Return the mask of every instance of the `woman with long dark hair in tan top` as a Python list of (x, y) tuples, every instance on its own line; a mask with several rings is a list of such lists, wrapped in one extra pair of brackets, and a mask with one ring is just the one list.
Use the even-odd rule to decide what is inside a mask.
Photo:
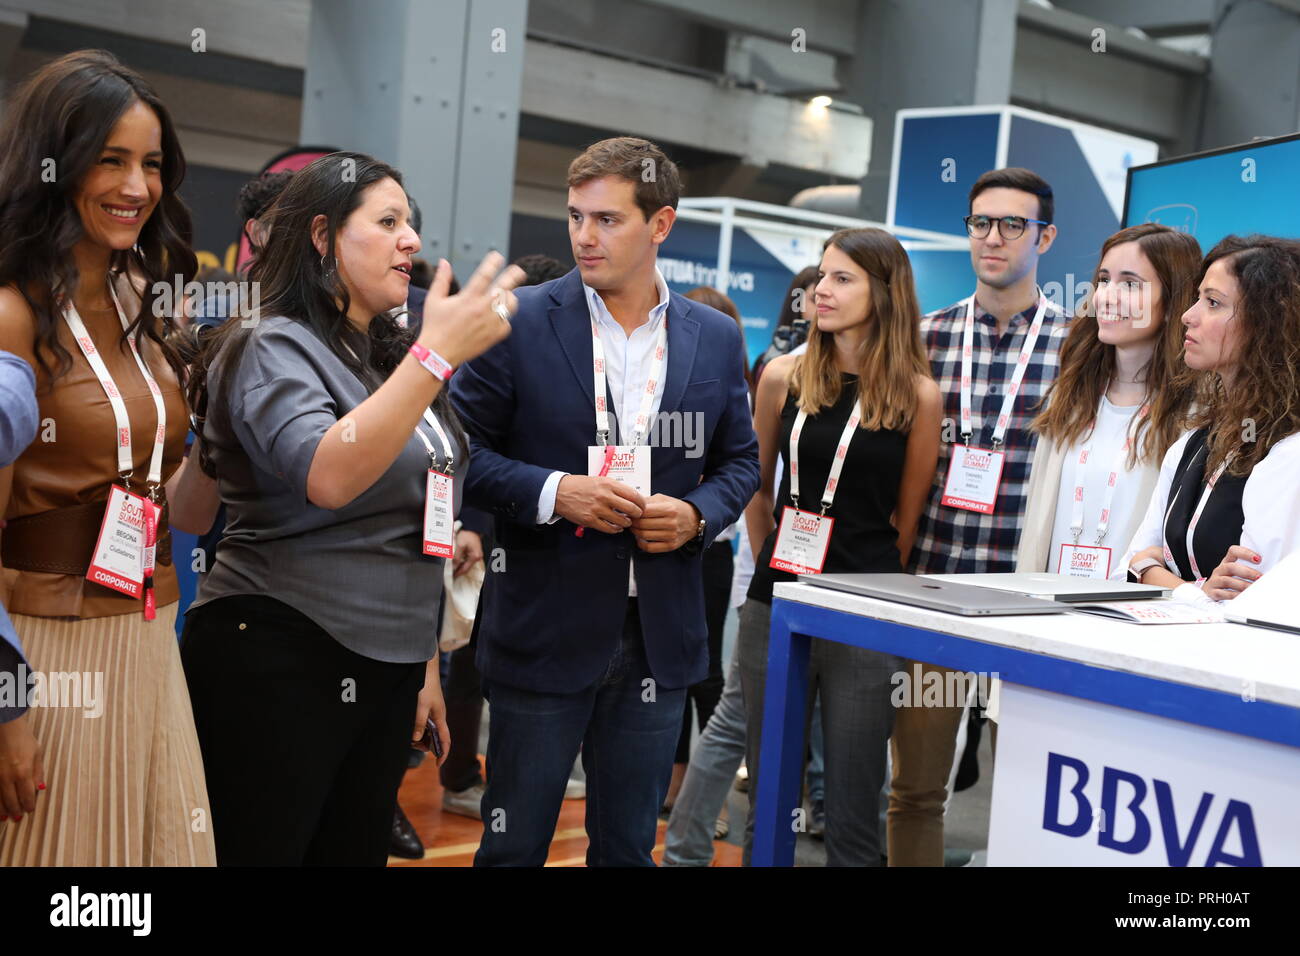
[[(214, 849), (203, 770), (174, 632), (178, 590), (170, 555), (167, 502), (179, 528), (203, 530), (215, 507), (215, 485), (181, 463), (189, 417), (181, 389), (184, 368), (165, 338), (173, 305), (155, 294), (174, 272), (184, 284), (195, 272), (188, 212), (177, 193), (186, 165), (167, 109), (144, 81), (104, 51), (80, 51), (55, 60), (32, 76), (8, 103), (0, 166), (0, 347), (26, 359), (35, 369), (42, 431), (15, 464), (0, 472), (0, 499), (7, 522), (1, 537), (7, 605), (33, 668), (48, 679), (27, 715), (0, 729), (0, 865), (212, 865)], [(150, 618), (144, 601), (87, 578), (112, 496), (147, 509), (146, 499), (159, 505)], [(138, 542), (120, 551), (123, 565), (148, 566)], [(138, 594), (150, 595), (148, 576), (136, 578)]]

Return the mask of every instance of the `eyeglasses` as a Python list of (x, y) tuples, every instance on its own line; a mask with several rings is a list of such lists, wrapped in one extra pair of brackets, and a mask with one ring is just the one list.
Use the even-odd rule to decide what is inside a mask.
[(1003, 239), (1008, 241), (1017, 239), (1023, 234), (1028, 223), (1034, 223), (1046, 226), (1046, 221), (1016, 216), (1006, 216), (995, 219), (982, 215), (971, 215), (964, 218), (968, 234), (974, 238), (984, 238), (988, 236), (991, 230), (993, 222), (997, 223), (999, 233)]

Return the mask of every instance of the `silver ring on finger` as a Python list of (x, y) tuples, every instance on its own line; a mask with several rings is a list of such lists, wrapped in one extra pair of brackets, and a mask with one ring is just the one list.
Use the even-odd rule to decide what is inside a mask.
[(511, 313), (500, 298), (501, 293), (498, 290), (493, 297), (491, 309), (504, 322), (509, 325), (511, 321)]

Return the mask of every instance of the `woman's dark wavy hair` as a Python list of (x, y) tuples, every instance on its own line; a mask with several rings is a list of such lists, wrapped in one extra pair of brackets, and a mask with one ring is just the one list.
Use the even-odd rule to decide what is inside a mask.
[[(198, 264), (191, 246), (192, 230), (190, 212), (178, 194), (187, 166), (169, 113), (148, 82), (104, 50), (80, 50), (58, 58), (34, 73), (11, 94), (0, 136), (0, 285), (11, 285), (26, 301), (36, 318), (36, 356), (42, 370), (53, 380), (71, 368), (71, 355), (57, 340), (63, 305), (75, 295), (80, 281), (73, 250), (85, 232), (74, 202), (83, 180), (99, 160), (110, 133), (123, 114), (137, 101), (153, 109), (161, 128), (163, 191), (159, 202), (142, 227), (136, 247), (111, 253), (110, 275), (126, 272), (136, 281), (144, 279), (141, 307), (129, 325), (143, 355), (156, 346), (182, 383), (186, 380), (183, 362), (166, 338), (173, 325), (172, 316), (154, 317), (155, 282), (171, 287), (177, 274), (182, 285), (193, 278)], [(47, 181), (52, 159), (54, 177)]]
[[(342, 151), (323, 156), (296, 173), (262, 220), (267, 226), (266, 243), (250, 267), (248, 279), (258, 284), (262, 316), (284, 316), (308, 326), (372, 394), (398, 366), (416, 338), (413, 330), (402, 328), (390, 312), (374, 315), (364, 335), (346, 318), (351, 299), (337, 269), (336, 236), (346, 221), (361, 206), (366, 190), (387, 178), (402, 186), (402, 176), (395, 168), (362, 153)], [(242, 319), (228, 321), (208, 338), (189, 375), (188, 396), (199, 430), (208, 416), (214, 366), (220, 365), (216, 379), (237, 366), (255, 323)], [(444, 387), (432, 404), (466, 456), (469, 445)], [(325, 215), (326, 254), (322, 257), (313, 243), (313, 220)], [(201, 443), (200, 463), (205, 473), (215, 477), (215, 469)], [(219, 402), (216, 410), (228, 415), (228, 402)]]
[(1231, 320), (1238, 324), (1239, 350), (1231, 389), (1226, 388), (1220, 374), (1186, 370), (1186, 379), (1197, 387), (1197, 404), (1190, 426), (1208, 429), (1207, 475), (1231, 456), (1228, 474), (1247, 476), (1277, 442), (1300, 431), (1300, 241), (1257, 234), (1244, 237), (1227, 235), (1203, 258), (1197, 287), (1213, 264), (1222, 260), (1239, 285), (1240, 297)]

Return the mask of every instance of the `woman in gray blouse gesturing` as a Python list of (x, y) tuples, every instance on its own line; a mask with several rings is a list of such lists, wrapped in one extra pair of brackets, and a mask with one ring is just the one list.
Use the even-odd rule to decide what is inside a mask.
[(451, 523), (467, 464), (467, 443), (442, 386), (454, 368), (506, 337), (521, 271), (514, 267), (497, 276), (504, 259), (488, 255), (458, 296), (447, 297), (451, 266), (442, 261), (426, 302), (418, 339), (389, 314), (406, 302), (410, 263), (420, 247), (398, 171), (365, 155), (340, 152), (323, 157), (296, 174), (268, 215), (269, 237), (249, 276), (258, 286), (261, 314), (230, 321), (208, 344), (190, 383), (205, 471), (216, 476), (229, 515), (225, 535), (187, 618), (182, 653), (207, 775), (219, 865), (383, 865), (395, 801), (410, 746), (432, 719), (442, 755), (450, 749), (437, 670), (436, 622), (444, 558), (451, 553)]

